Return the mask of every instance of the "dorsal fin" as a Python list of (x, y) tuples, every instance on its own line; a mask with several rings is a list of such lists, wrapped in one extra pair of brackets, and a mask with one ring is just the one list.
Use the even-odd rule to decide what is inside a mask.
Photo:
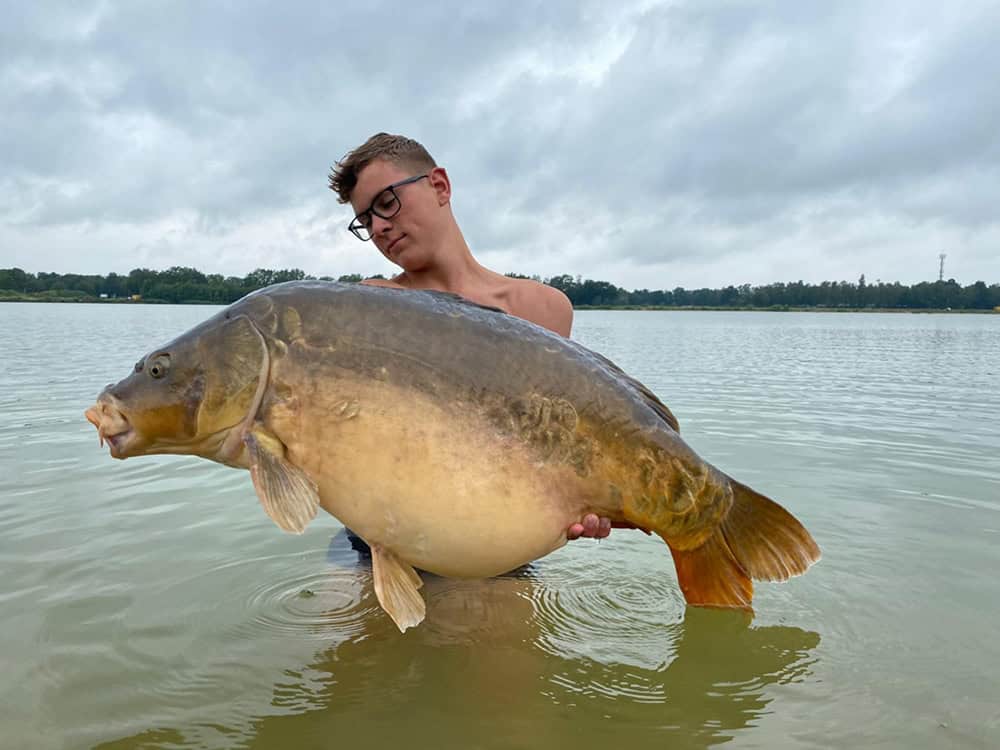
[(590, 352), (595, 358), (615, 373), (614, 374), (634, 388), (652, 410), (668, 424), (673, 430), (679, 434), (680, 430), (678, 421), (667, 406), (647, 387), (638, 380), (624, 372), (620, 367), (610, 360), (597, 352)]

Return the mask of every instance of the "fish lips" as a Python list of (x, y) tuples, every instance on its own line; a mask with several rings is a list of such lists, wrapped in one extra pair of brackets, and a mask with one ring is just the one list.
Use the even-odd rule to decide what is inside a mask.
[(139, 441), (138, 436), (125, 415), (113, 404), (107, 401), (99, 400), (96, 404), (87, 410), (84, 415), (87, 420), (97, 428), (101, 447), (106, 441), (109, 446), (110, 454), (113, 458), (122, 459), (134, 454), (137, 450)]

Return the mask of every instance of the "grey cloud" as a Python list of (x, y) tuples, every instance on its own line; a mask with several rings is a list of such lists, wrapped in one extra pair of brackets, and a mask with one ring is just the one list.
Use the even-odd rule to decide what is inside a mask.
[[(318, 251), (306, 244), (327, 236), (313, 227), (296, 234), (277, 228), (291, 210), (312, 217), (325, 210), (338, 231), (347, 214), (325, 187), (326, 171), (334, 161), (377, 129), (411, 134), (424, 142), (453, 176), (456, 212), (474, 249), (545, 275), (613, 269), (650, 287), (767, 281), (756, 258), (776, 247), (801, 247), (800, 277), (835, 266), (844, 244), (861, 249), (917, 241), (908, 226), (964, 247), (974, 273), (997, 273), (988, 249), (997, 236), (994, 206), (1000, 203), (1000, 105), (992, 91), (1000, 70), (1000, 11), (990, 2), (950, 7), (891, 2), (820, 4), (788, 2), (574, 3), (567, 2), (406, 4), (386, 1), (373, 3), (196, 5), (104, 2), (76, 9), (56, 3), (5, 4), (5, 26), (0, 32), (0, 218), (17, 242), (44, 246), (46, 232), (82, 225), (152, 227), (168, 219), (187, 223), (188, 231), (143, 243), (166, 266), (192, 246), (228, 248), (249, 224), (277, 234), (259, 237), (245, 252), (250, 266), (280, 257), (307, 267)], [(122, 270), (135, 246), (121, 246), (92, 257), (90, 271)], [(86, 269), (50, 255), (44, 270)], [(19, 246), (0, 249), (18, 259), (47, 257)], [(654, 269), (660, 280), (644, 279), (642, 268)], [(706, 278), (671, 278), (671, 267), (682, 273)]]

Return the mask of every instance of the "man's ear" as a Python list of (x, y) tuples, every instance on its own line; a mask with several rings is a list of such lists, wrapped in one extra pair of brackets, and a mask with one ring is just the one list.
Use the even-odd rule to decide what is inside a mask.
[(429, 180), (437, 195), (439, 206), (443, 206), (450, 203), (451, 191), (450, 180), (444, 167), (435, 167), (429, 174)]

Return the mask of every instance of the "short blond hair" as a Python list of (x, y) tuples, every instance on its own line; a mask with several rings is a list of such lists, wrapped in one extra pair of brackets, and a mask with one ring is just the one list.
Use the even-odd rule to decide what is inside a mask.
[(362, 169), (376, 159), (381, 159), (419, 171), (429, 171), (437, 166), (434, 160), (424, 147), (416, 141), (407, 137), (380, 132), (369, 138), (365, 143), (346, 154), (344, 158), (333, 166), (329, 175), (329, 186), (337, 195), (340, 203), (348, 203)]

